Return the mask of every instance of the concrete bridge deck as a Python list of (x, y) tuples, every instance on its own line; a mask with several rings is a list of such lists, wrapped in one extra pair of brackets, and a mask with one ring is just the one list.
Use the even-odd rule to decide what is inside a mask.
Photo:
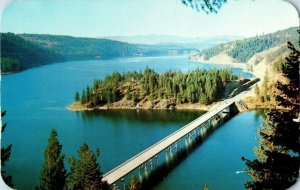
[(191, 122), (153, 145), (121, 164), (107, 173), (103, 175), (103, 181), (107, 181), (109, 185), (113, 184), (120, 179), (121, 179), (129, 173), (147, 161), (151, 159), (164, 150), (201, 125), (228, 107), (241, 99), (245, 94), (245, 92), (243, 92), (238, 95), (232, 98), (225, 100), (220, 103), (218, 107), (213, 109)]

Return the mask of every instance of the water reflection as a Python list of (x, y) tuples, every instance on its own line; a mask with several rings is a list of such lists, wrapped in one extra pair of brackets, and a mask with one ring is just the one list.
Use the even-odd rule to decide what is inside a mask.
[(181, 111), (175, 110), (98, 110), (94, 111), (86, 111), (80, 113), (83, 120), (91, 121), (97, 119), (103, 119), (108, 120), (119, 123), (124, 121), (132, 123), (146, 123), (150, 122), (155, 124), (168, 125), (174, 123), (181, 123), (186, 124), (190, 122), (201, 115), (205, 113), (205, 111), (193, 110), (179, 110)]

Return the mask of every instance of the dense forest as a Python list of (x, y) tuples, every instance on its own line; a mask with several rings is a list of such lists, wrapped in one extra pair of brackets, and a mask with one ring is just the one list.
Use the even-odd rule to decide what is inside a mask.
[(14, 72), (23, 70), (28, 68), (60, 61), (64, 60), (63, 56), (52, 51), (39, 46), (37, 44), (27, 41), (20, 37), (12, 33), (2, 33), (1, 36), (1, 73), (10, 72)]
[(49, 48), (62, 55), (68, 60), (104, 58), (104, 59), (116, 57), (144, 56), (166, 55), (175, 54), (181, 54), (192, 51), (197, 50), (194, 48), (189, 48), (176, 45), (160, 44), (162, 45), (150, 45), (134, 44), (106, 39), (94, 38), (82, 38), (67, 36), (44, 35), (30, 34), (21, 34), (20, 36), (29, 41), (34, 42), (45, 48)]
[(20, 36), (28, 41), (34, 42), (41, 46), (45, 48), (50, 49), (64, 56), (68, 60), (81, 60), (85, 59), (106, 58), (119, 57), (126, 56), (130, 56), (138, 52), (138, 48), (134, 45), (122, 42), (114, 41), (105, 39), (85, 38), (79, 38), (68, 36), (45, 35), (31, 34), (21, 34)]
[(184, 54), (196, 51), (196, 48), (185, 47), (177, 45), (164, 44), (158, 45), (153, 45), (131, 44), (107, 39), (87, 38), (82, 38), (67, 36), (46, 35), (34, 34), (21, 34), (17, 35), (12, 33), (1, 33), (1, 73), (10, 72), (14, 72), (37, 66), (65, 60), (76, 60), (99, 59), (107, 59), (120, 57), (143, 56), (179, 55), (180, 54)]
[[(296, 27), (292, 27), (284, 30), (273, 33), (258, 36), (232, 42), (226, 43), (227, 44), (222, 44), (213, 48), (207, 49), (200, 52), (200, 55), (203, 55), (205, 60), (207, 60), (212, 57), (222, 52), (225, 52), (236, 60), (240, 62), (246, 62), (255, 54), (273, 47), (279, 46), (286, 43), (288, 40), (296, 44), (299, 37)], [(284, 52), (282, 51), (287, 51), (287, 48), (280, 48), (276, 54), (280, 55)]]
[(184, 73), (180, 71), (171, 71), (160, 74), (156, 73), (153, 69), (146, 68), (143, 73), (134, 71), (134, 72), (121, 73), (115, 72), (107, 76), (102, 80), (94, 80), (93, 86), (88, 86), (82, 90), (81, 96), (78, 92), (75, 95), (75, 101), (79, 102), (86, 107), (90, 108), (105, 105), (125, 99), (132, 101), (134, 106), (148, 100), (153, 101), (160, 99), (169, 99), (173, 104), (190, 103), (194, 103), (209, 104), (223, 97), (225, 90), (225, 88), (229, 82), (238, 78), (238, 76), (234, 75), (232, 71), (224, 69), (222, 70), (200, 70), (198, 69)]

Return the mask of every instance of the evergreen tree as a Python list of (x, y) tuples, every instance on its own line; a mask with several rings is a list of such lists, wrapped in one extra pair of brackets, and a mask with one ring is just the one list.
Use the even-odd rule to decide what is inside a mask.
[(141, 185), (134, 175), (132, 175), (130, 179), (129, 186), (128, 185), (128, 190), (140, 190), (141, 188), (141, 186), (139, 185)]
[(73, 157), (70, 158), (69, 162), (71, 165), (71, 171), (69, 175), (68, 188), (69, 190), (88, 189), (99, 190), (108, 189), (108, 187), (106, 183), (102, 182), (102, 174), (100, 170), (100, 165), (96, 162), (97, 158), (99, 155), (99, 150), (98, 152), (97, 150), (95, 155), (92, 150), (89, 148), (87, 144), (83, 144), (80, 148), (78, 152), (79, 156), (79, 160), (77, 160)]
[(103, 80), (94, 80), (94, 90), (89, 87), (82, 90), (81, 102), (84, 106), (89, 107), (99, 106), (119, 101), (124, 98), (132, 101), (136, 103), (141, 100), (147, 99), (151, 101), (158, 99), (170, 99), (178, 103), (193, 103), (198, 102), (206, 104), (210, 103), (219, 99), (224, 95), (224, 92), (229, 81), (237, 79), (237, 76), (233, 74), (231, 70), (222, 69), (220, 70), (214, 69), (207, 71), (198, 69), (184, 73), (178, 71), (174, 72), (170, 71), (160, 74), (151, 69), (146, 68), (143, 74), (142, 73), (132, 72), (123, 73), (122, 75), (116, 72), (111, 75), (106, 76)]
[(249, 189), (286, 189), (295, 183), (299, 175), (300, 146), (299, 133), (299, 122), (294, 118), (299, 118), (299, 66), (300, 52), (288, 41), (288, 47), (291, 51), (282, 69), (282, 73), (285, 78), (285, 82), (278, 81), (276, 86), (277, 88), (275, 95), (276, 105), (267, 113), (267, 117), (265, 121), (265, 125), (263, 125), (259, 132), (260, 138), (260, 144), (255, 150), (257, 158), (252, 161), (242, 158), (245, 162), (248, 168), (246, 171), (251, 177), (253, 181), (246, 182), (245, 186)]
[(135, 92), (133, 92), (132, 95), (132, 101), (135, 105), (138, 101), (138, 100), (137, 96)]
[[(1, 168), (2, 166), (1, 174), (4, 181), (8, 186), (13, 187), (12, 178), (12, 176), (7, 176), (5, 171), (4, 169), (8, 160), (9, 160), (11, 154), (12, 144), (11, 144), (6, 147), (2, 147), (1, 145)], [(3, 122), (3, 118), (6, 114), (6, 111), (2, 111), (1, 114), (2, 125), (1, 128), (1, 133), (3, 133), (7, 125), (8, 124)]]
[(46, 190), (60, 190), (65, 189), (66, 175), (66, 170), (64, 166), (64, 155), (61, 155), (61, 152), (62, 146), (59, 142), (57, 138), (57, 132), (53, 129), (52, 129), (44, 155), (45, 157), (45, 161), (42, 170), (41, 169), (40, 184), (38, 188), (37, 186), (37, 189)]
[(206, 105), (208, 102), (206, 95), (202, 93), (200, 96), (199, 103)]
[(81, 103), (81, 104), (85, 104), (87, 100), (86, 97), (86, 93), (84, 89), (83, 89), (81, 97), (81, 101), (80, 99)]
[(87, 86), (86, 89), (86, 100), (87, 102), (90, 101), (92, 91), (91, 93), (91, 91), (89, 86)]
[(80, 96), (78, 92), (76, 92), (75, 95), (75, 100), (76, 102), (80, 101)]

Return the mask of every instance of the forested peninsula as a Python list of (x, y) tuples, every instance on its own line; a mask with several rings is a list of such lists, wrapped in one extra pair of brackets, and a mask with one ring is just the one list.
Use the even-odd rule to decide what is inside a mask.
[(72, 105), (68, 106), (68, 109), (76, 111), (100, 109), (203, 109), (203, 107), (229, 96), (234, 89), (250, 80), (248, 79), (239, 79), (239, 76), (233, 74), (231, 70), (223, 69), (219, 70), (215, 69), (211, 70), (202, 70), (198, 69), (184, 73), (180, 71), (170, 71), (163, 73), (157, 73), (152, 69), (146, 68), (143, 73), (134, 71), (125, 73), (114, 72), (110, 75), (106, 76), (103, 80), (94, 80), (93, 86), (88, 86), (83, 89), (81, 93), (77, 92), (74, 97), (75, 101)]

